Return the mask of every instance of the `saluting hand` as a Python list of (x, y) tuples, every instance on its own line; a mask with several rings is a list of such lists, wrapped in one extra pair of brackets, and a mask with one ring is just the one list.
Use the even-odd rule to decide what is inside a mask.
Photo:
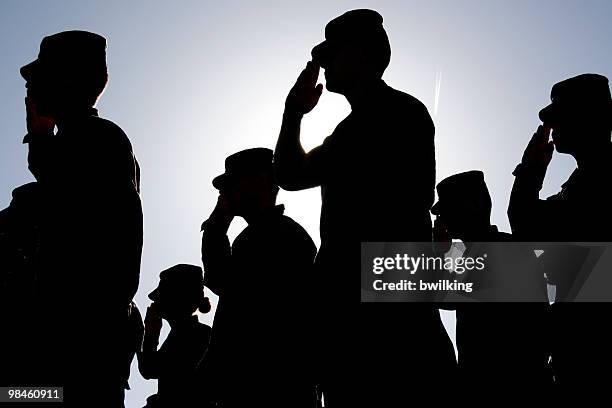
[(211, 221), (227, 230), (229, 227), (235, 215), (232, 212), (226, 196), (223, 192), (220, 192), (216, 205), (209, 217), (209, 221)]
[(452, 245), (452, 240), (450, 237), (446, 226), (440, 218), (436, 217), (434, 221), (432, 232), (433, 244), (434, 253), (440, 256), (445, 254), (451, 249)]
[(162, 327), (162, 319), (157, 308), (157, 306), (154, 301), (147, 309), (144, 321), (145, 329), (145, 333), (151, 334), (155, 334), (159, 335)]
[(540, 125), (528, 144), (523, 154), (522, 163), (528, 166), (533, 167), (540, 168), (545, 170), (549, 164), (552, 158), (554, 149), (554, 145), (550, 138), (550, 133), (551, 129), (545, 125)]
[(311, 61), (309, 61), (304, 69), (299, 75), (295, 84), (287, 96), (285, 107), (286, 112), (302, 115), (309, 113), (317, 104), (322, 93), (324, 85), (316, 83), (319, 75), (319, 66)]
[(52, 134), (55, 126), (55, 122), (53, 118), (42, 116), (38, 113), (35, 102), (29, 97), (25, 97), (26, 113), (26, 122), (28, 134)]

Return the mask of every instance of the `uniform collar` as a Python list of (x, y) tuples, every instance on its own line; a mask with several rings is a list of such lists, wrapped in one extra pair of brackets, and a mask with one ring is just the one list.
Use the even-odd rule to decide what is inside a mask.
[(389, 87), (383, 79), (378, 79), (366, 85), (362, 90), (358, 100), (353, 104), (351, 104), (351, 108), (352, 112), (365, 110), (369, 109), (373, 106), (376, 106), (380, 103), (379, 96), (385, 92)]
[(60, 133), (71, 129), (76, 126), (77, 126), (85, 120), (92, 117), (98, 117), (98, 110), (92, 107), (90, 107), (82, 111), (75, 112), (68, 117), (62, 122), (61, 126), (58, 126), (58, 133)]

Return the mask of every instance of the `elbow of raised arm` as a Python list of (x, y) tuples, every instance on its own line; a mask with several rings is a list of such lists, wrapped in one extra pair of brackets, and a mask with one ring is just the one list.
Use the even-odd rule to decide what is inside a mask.
[(298, 180), (296, 176), (295, 171), (288, 166), (280, 166), (276, 163), (274, 167), (274, 172), (275, 180), (279, 187), (285, 190), (290, 191), (295, 191), (300, 190)]
[(156, 375), (155, 370), (152, 369), (147, 362), (143, 361), (143, 356), (139, 354), (138, 357), (138, 369), (142, 377), (147, 380), (157, 379), (158, 376)]

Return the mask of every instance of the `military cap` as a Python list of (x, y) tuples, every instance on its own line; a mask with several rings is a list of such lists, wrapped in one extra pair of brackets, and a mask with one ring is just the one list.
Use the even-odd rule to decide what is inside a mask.
[(204, 285), (203, 272), (201, 267), (195, 265), (185, 264), (178, 264), (165, 270), (160, 273), (160, 282), (157, 288), (151, 292), (148, 296), (152, 301), (158, 301), (159, 297), (160, 287), (168, 288), (171, 293), (178, 295), (195, 291), (201, 291)]
[(40, 44), (40, 49), (37, 59), (19, 69), (22, 76), (27, 82), (37, 73), (43, 71), (74, 79), (90, 78), (96, 80), (106, 79), (107, 74), (106, 57), (106, 39), (98, 34), (85, 31), (74, 30), (62, 32), (45, 37)]
[(342, 46), (350, 44), (357, 44), (367, 48), (379, 58), (384, 65), (388, 65), (390, 54), (390, 44), (385, 30), (383, 26), (383, 18), (377, 11), (366, 9), (355, 9), (347, 12), (329, 22), (325, 28), (325, 41), (314, 47), (311, 53), (314, 62), (320, 65), (325, 64)]
[(483, 172), (478, 170), (472, 170), (465, 172), (459, 173), (448, 177), (441, 181), (436, 187), (438, 195), (438, 202), (431, 208), (431, 212), (435, 215), (439, 215), (441, 206), (451, 203), (457, 199), (473, 197), (484, 198), (490, 202), (490, 195), (485, 181)]
[(595, 114), (600, 114), (608, 116), (612, 115), (612, 102), (608, 79), (604, 76), (596, 74), (583, 74), (562, 81), (554, 85), (551, 91), (551, 103), (539, 112), (540, 119), (544, 122), (548, 122), (567, 113), (576, 112), (591, 112)]
[(226, 158), (225, 163), (225, 173), (214, 178), (212, 183), (214, 187), (220, 190), (227, 186), (232, 184), (238, 177), (255, 174), (262, 172), (268, 172), (272, 175), (272, 169), (273, 151), (266, 148), (251, 148), (235, 153)]

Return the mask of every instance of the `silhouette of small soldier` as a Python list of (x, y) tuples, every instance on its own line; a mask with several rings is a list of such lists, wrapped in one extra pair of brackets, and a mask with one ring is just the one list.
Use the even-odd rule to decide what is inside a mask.
[[(507, 401), (519, 398), (523, 401), (543, 401), (552, 384), (552, 374), (548, 366), (549, 348), (545, 338), (548, 321), (548, 300), (543, 272), (536, 276), (538, 269), (521, 266), (536, 256), (526, 247), (499, 244), (512, 241), (511, 234), (500, 232), (490, 221), (492, 202), (482, 171), (469, 171), (453, 175), (441, 181), (437, 186), (439, 200), (430, 211), (438, 216), (434, 224), (434, 241), (450, 245), (452, 239), (461, 239), (467, 247), (463, 256), (485, 259), (485, 269), (479, 270), (475, 269), (455, 275), (454, 279), (470, 281), (475, 287), (470, 297), (480, 302), (458, 302), (453, 305), (456, 311), (456, 338), (459, 365), (458, 380), (462, 389), (459, 394), (469, 403), (477, 406), (490, 404), (491, 399), (504, 395)], [(513, 265), (513, 270), (506, 270), (502, 265)]]
[[(539, 116), (543, 123), (534, 134), (525, 151), (521, 162), (514, 171), (515, 179), (508, 211), (513, 233), (518, 239), (528, 241), (581, 242), (612, 241), (612, 193), (605, 185), (612, 175), (612, 102), (607, 78), (594, 74), (584, 74), (563, 81), (554, 85), (551, 92), (552, 103), (540, 111)], [(610, 400), (607, 390), (612, 374), (611, 332), (605, 323), (609, 319), (610, 309), (607, 304), (587, 303), (566, 303), (573, 281), (579, 271), (579, 265), (575, 268), (557, 268), (546, 271), (549, 280), (557, 286), (556, 302), (552, 307), (554, 330), (552, 360), (559, 399), (564, 401), (590, 398), (601, 404)], [(545, 200), (538, 198), (554, 150), (572, 156), (577, 161), (577, 167), (558, 193)], [(567, 246), (563, 246), (560, 251), (566, 251)]]
[(97, 402), (106, 406), (123, 406), (125, 379), (125, 330), (129, 330), (131, 302), (138, 286), (142, 243), (142, 213), (139, 195), (139, 170), (129, 139), (117, 125), (99, 117), (94, 106), (107, 83), (106, 40), (97, 34), (83, 31), (66, 31), (46, 37), (41, 42), (38, 58), (19, 70), (26, 81), (27, 134), (23, 141), (29, 146), (28, 165), (37, 181), (27, 186), (27, 195), (16, 189), (10, 212), (33, 224), (34, 254), (32, 261), (34, 272), (35, 309), (46, 312), (32, 326), (37, 339), (46, 338), (30, 351), (37, 355), (36, 366), (31, 367), (30, 385), (63, 385), (66, 403), (88, 405), (94, 394)]
[[(310, 354), (312, 347), (310, 334), (314, 326), (311, 309), (317, 298), (311, 290), (311, 271), (316, 253), (316, 247), (307, 232), (296, 222), (283, 214), (285, 206), (275, 204), (279, 189), (274, 180), (272, 170), (272, 149), (253, 148), (230, 155), (225, 162), (225, 173), (215, 178), (212, 183), (220, 192), (217, 204), (210, 216), (203, 224), (202, 253), (206, 286), (220, 296), (212, 333), (210, 348), (203, 362), (205, 384), (217, 395), (213, 398), (225, 407), (265, 406), (270, 407), (314, 407), (316, 401)], [(231, 247), (227, 235), (229, 225), (235, 216), (243, 217), (249, 225), (236, 237)]]
[[(145, 319), (145, 330), (142, 351), (138, 353), (138, 364), (140, 372), (145, 379), (158, 379), (158, 393), (147, 399), (147, 407), (188, 407), (193, 405), (200, 390), (196, 388), (196, 369), (208, 347), (210, 335), (210, 327), (199, 322), (195, 312), (208, 313), (210, 309), (209, 299), (204, 296), (204, 289), (202, 269), (198, 266), (183, 264), (179, 264), (161, 272), (159, 285), (148, 297), (154, 302), (148, 307)], [(171, 329), (162, 346), (158, 348), (162, 319), (168, 320)]]
[[(428, 212), (433, 203), (435, 178), (434, 125), (425, 106), (416, 98), (392, 88), (381, 79), (390, 61), (390, 46), (381, 15), (373, 10), (351, 10), (329, 22), (325, 28), (325, 41), (312, 49), (312, 60), (301, 73), (286, 100), (282, 125), (275, 152), (275, 168), (279, 185), (286, 190), (300, 190), (320, 186), (322, 197), (320, 228), (322, 244), (316, 260), (317, 283), (324, 294), (320, 302), (319, 320), (321, 324), (323, 392), (327, 406), (347, 405), (349, 397), (356, 397), (364, 405), (375, 402), (377, 406), (396, 405), (411, 399), (410, 395), (395, 392), (397, 384), (411, 384), (417, 389), (432, 383), (427, 378), (434, 373), (440, 380), (449, 375), (455, 363), (452, 345), (441, 323), (438, 310), (426, 304), (356, 304), (357, 295), (346, 289), (349, 281), (358, 279), (360, 242), (431, 241), (431, 220)], [(323, 91), (323, 84), (316, 84), (320, 67), (325, 69), (326, 89), (345, 96), (351, 106), (351, 112), (319, 146), (307, 153), (300, 144), (300, 127), (303, 117), (315, 107)], [(387, 350), (393, 355), (392, 359), (373, 357), (377, 350)], [(403, 376), (396, 376), (396, 367), (409, 367)], [(369, 327), (361, 331), (363, 323)]]

